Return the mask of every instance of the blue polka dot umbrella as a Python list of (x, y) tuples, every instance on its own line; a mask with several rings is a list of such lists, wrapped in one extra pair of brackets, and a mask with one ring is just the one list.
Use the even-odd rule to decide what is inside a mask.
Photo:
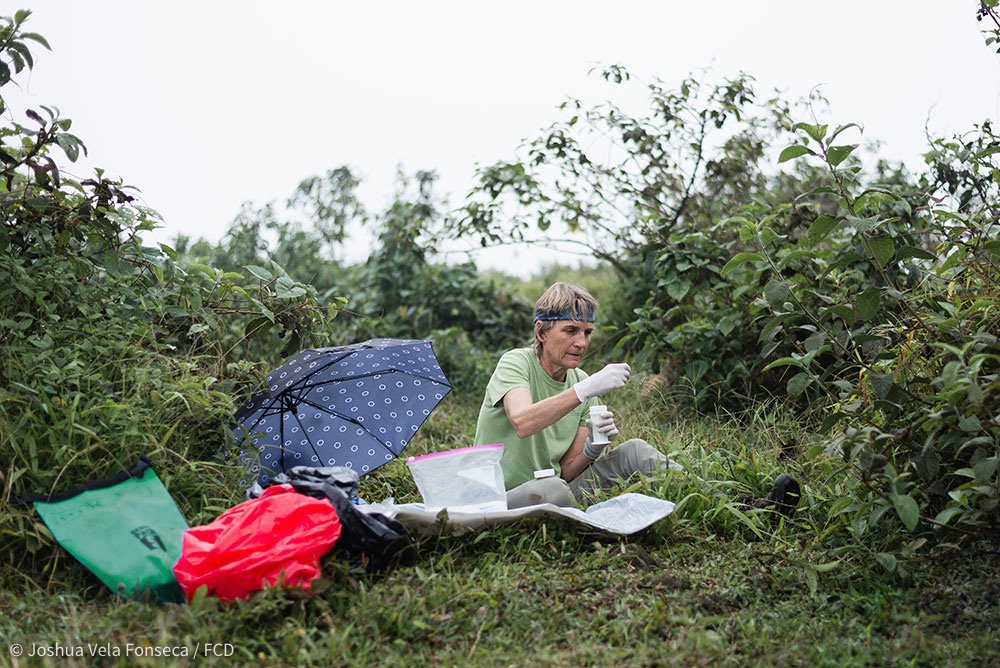
[(268, 375), (268, 389), (255, 395), (236, 415), (239, 425), (235, 430), (241, 460), (264, 486), (271, 476), (294, 466), (346, 466), (363, 475), (399, 456), (426, 418), (451, 389), (434, 354), (430, 340), (376, 339), (341, 347), (303, 350)]

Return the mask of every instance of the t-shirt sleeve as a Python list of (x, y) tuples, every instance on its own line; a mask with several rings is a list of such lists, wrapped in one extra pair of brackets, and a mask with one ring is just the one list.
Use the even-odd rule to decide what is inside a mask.
[(485, 398), (487, 403), (494, 407), (498, 406), (508, 392), (512, 389), (519, 387), (530, 388), (527, 360), (524, 356), (510, 352), (504, 354), (500, 359), (487, 386)]

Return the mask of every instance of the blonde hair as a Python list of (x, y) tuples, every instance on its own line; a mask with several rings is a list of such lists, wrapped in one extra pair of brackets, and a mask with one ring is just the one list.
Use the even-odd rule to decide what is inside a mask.
[(535, 303), (534, 346), (536, 355), (541, 355), (543, 345), (540, 335), (552, 329), (558, 320), (592, 321), (599, 305), (596, 299), (583, 287), (573, 284), (558, 281), (545, 290)]

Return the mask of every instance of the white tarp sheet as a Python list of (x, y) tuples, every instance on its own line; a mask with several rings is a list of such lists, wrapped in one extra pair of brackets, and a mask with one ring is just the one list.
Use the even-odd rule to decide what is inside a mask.
[(452, 512), (437, 510), (429, 510), (421, 503), (397, 504), (391, 498), (379, 503), (358, 506), (358, 510), (365, 512), (377, 512), (397, 520), (414, 533), (425, 535), (437, 535), (443, 532), (459, 534), (499, 526), (513, 524), (529, 517), (559, 517), (568, 519), (602, 531), (622, 535), (629, 535), (648, 527), (672, 513), (676, 505), (672, 502), (636, 493), (626, 493), (588, 507), (585, 511), (574, 508), (559, 507), (552, 504), (542, 504), (515, 509), (480, 512)]

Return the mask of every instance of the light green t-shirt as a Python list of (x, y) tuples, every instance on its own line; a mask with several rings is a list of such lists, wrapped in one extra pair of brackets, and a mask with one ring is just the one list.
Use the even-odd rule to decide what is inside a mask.
[(541, 366), (533, 348), (521, 348), (506, 352), (500, 359), (487, 387), (479, 415), (474, 444), (479, 445), (501, 443), (505, 446), (501, 461), (506, 487), (509, 490), (533, 478), (535, 470), (553, 468), (558, 476), (561, 471), (559, 462), (571, 445), (580, 426), (584, 426), (589, 416), (589, 407), (593, 400), (581, 404), (554, 424), (529, 437), (522, 439), (518, 437), (506, 414), (502, 399), (513, 388), (528, 387), (534, 403), (558, 394), (589, 375), (579, 369), (568, 369), (565, 382), (557, 381), (548, 376)]

